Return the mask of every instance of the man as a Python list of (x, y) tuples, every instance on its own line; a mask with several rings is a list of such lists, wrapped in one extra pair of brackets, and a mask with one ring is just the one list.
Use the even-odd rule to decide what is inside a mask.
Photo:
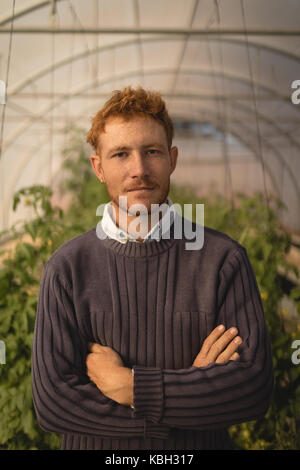
[[(34, 403), (39, 423), (43, 429), (62, 434), (62, 449), (228, 449), (232, 447), (227, 428), (231, 425), (259, 418), (265, 414), (269, 406), (273, 382), (271, 351), (259, 290), (245, 248), (221, 232), (205, 227), (202, 249), (186, 250), (187, 237), (184, 229), (180, 238), (175, 233), (179, 223), (184, 226), (186, 219), (173, 211), (169, 193), (170, 176), (176, 166), (178, 150), (172, 146), (173, 126), (162, 99), (158, 93), (128, 87), (114, 94), (94, 118), (87, 139), (94, 149), (91, 160), (95, 174), (106, 186), (111, 201), (105, 208), (100, 228), (95, 228), (71, 240), (58, 249), (46, 263), (41, 284), (33, 347), (32, 376)], [(166, 208), (154, 224), (151, 215), (157, 212), (157, 204)], [(139, 231), (134, 224), (138, 219)], [(190, 222), (194, 230), (198, 225)]]

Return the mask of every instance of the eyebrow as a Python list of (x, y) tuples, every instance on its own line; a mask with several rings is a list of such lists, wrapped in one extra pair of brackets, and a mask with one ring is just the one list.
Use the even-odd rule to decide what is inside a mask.
[(155, 147), (162, 148), (163, 150), (164, 146), (158, 143), (154, 143), (156, 142), (148, 144), (141, 146), (144, 148)]
[[(126, 151), (131, 149), (131, 147), (125, 146), (118, 146), (113, 148), (109, 151), (110, 155), (112, 153), (123, 151)], [(143, 145), (142, 144), (142, 148), (159, 147), (157, 148), (164, 149), (164, 146), (158, 143), (157, 143), (153, 142), (155, 143), (151, 143)]]
[(110, 150), (109, 153), (114, 153), (119, 151), (130, 150), (130, 147), (124, 146), (117, 146), (119, 147), (115, 147)]

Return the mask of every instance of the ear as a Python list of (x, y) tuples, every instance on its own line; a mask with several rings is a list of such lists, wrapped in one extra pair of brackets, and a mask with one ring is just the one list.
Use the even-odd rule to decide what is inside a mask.
[(100, 156), (96, 154), (92, 154), (91, 156), (90, 154), (90, 159), (94, 172), (99, 180), (104, 183), (105, 181), (105, 180), (101, 163), (101, 156)]
[(171, 169), (170, 174), (172, 174), (176, 167), (178, 154), (178, 149), (177, 147), (173, 147), (170, 149), (171, 165)]

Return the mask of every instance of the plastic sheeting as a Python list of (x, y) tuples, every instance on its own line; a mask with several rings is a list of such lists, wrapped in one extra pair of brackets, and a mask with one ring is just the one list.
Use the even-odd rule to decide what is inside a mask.
[[(0, 230), (13, 223), (12, 198), (16, 189), (36, 183), (53, 185), (59, 174), (66, 126), (89, 129), (90, 119), (114, 90), (129, 85), (159, 90), (164, 96), (171, 114), (178, 125), (175, 142), (180, 148), (178, 167), (172, 176), (174, 181), (188, 182), (205, 190), (212, 179), (225, 196), (229, 189), (226, 177), (230, 171), (233, 190), (260, 191), (279, 196), (289, 209), (283, 215), (283, 222), (294, 231), (300, 231), (300, 184), (300, 159), (299, 104), (292, 102), (293, 82), (300, 79), (300, 3), (296, 0), (58, 0), (2, 0), (0, 4), (0, 78), (6, 86), (6, 105), (0, 103), (1, 123), (1, 199)], [(211, 133), (197, 132), (180, 131), (180, 123), (191, 123), (211, 126)]]

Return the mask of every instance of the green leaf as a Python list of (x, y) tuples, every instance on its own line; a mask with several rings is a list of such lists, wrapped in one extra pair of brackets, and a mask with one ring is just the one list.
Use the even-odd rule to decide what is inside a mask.
[(20, 197), (18, 193), (14, 195), (13, 202), (13, 211), (15, 211), (20, 201)]

